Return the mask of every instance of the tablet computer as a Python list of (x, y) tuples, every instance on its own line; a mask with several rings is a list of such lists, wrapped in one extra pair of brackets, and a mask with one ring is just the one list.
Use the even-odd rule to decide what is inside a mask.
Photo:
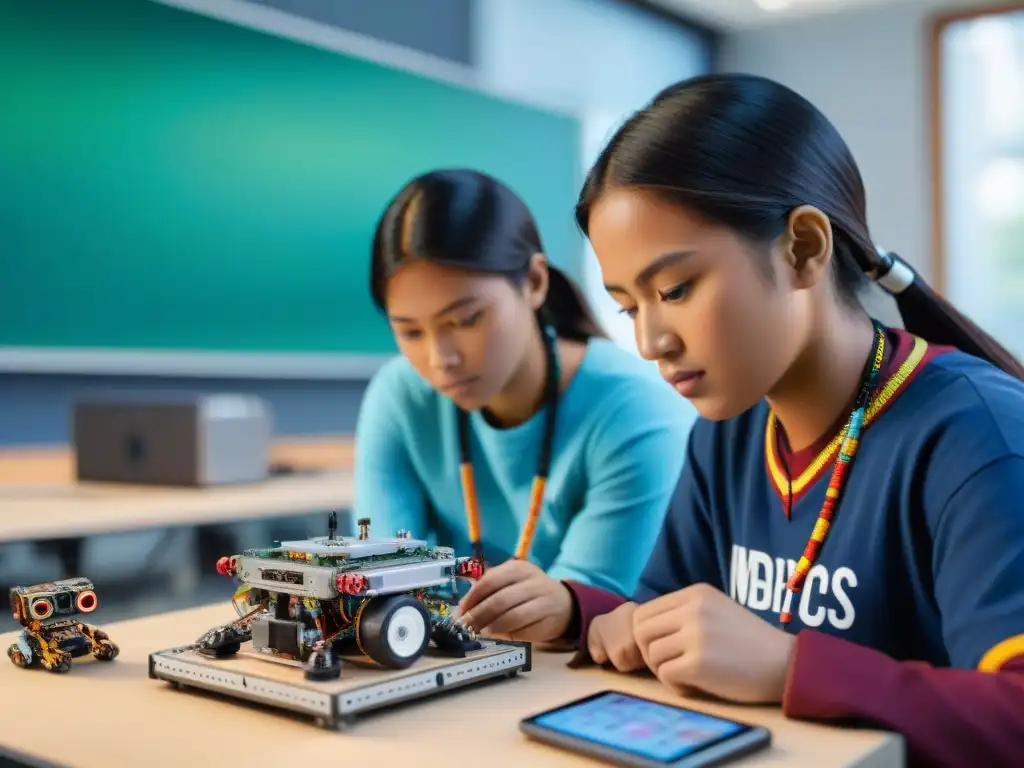
[(715, 716), (680, 706), (668, 704), (608, 689), (531, 716), (520, 721), (520, 728), (529, 738), (606, 761), (614, 765), (632, 768), (699, 768), (726, 764), (742, 756), (769, 747), (772, 741), (768, 729)]

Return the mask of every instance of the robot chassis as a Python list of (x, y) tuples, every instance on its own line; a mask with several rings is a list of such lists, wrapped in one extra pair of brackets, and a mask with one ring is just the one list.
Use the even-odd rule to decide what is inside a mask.
[(479, 578), (485, 569), (481, 560), (470, 557), (456, 558), (451, 548), (433, 547), (401, 530), (392, 538), (370, 538), (368, 518), (359, 519), (359, 537), (336, 537), (337, 515), (329, 514), (327, 537), (281, 543), (269, 549), (252, 549), (217, 561), (218, 573), (236, 578), (240, 585), (232, 600), (239, 618), (208, 631), (190, 647), (199, 653), (219, 658), (237, 654), (245, 642), (272, 660), (303, 664), (306, 680), (325, 681), (341, 677), (341, 655), (360, 653), (387, 669), (406, 669), (423, 655), (432, 641), (436, 652), (459, 657), (483, 647), (473, 631), (452, 613), (451, 600), (437, 591), (447, 585), (455, 596), (458, 578)]
[(24, 587), (16, 586), (10, 589), (9, 595), (13, 616), (24, 627), (16, 642), (8, 647), (8, 656), (12, 663), (21, 668), (28, 668), (38, 665), (51, 672), (64, 674), (72, 668), (72, 659), (90, 654), (99, 661), (112, 661), (119, 653), (119, 649), (103, 631), (79, 620), (76, 616), (92, 613), (99, 606), (93, 583), (88, 578), (78, 577)]

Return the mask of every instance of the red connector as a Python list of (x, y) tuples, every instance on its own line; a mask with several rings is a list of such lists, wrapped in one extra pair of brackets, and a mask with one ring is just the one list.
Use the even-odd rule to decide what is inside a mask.
[(475, 557), (471, 557), (460, 562), (458, 566), (458, 575), (465, 578), (476, 579), (481, 578), (485, 570), (485, 564), (482, 560)]
[(355, 595), (366, 589), (367, 585), (367, 581), (366, 577), (360, 574), (348, 573), (340, 574), (336, 577), (336, 586), (338, 590), (344, 594)]

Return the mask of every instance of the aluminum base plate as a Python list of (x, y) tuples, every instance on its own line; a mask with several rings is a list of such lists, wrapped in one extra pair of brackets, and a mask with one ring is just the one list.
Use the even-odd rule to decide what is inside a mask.
[(483, 648), (460, 657), (441, 655), (432, 648), (410, 668), (398, 671), (382, 669), (363, 657), (343, 657), (341, 678), (318, 682), (306, 680), (301, 665), (279, 662), (244, 646), (238, 654), (225, 658), (211, 658), (188, 648), (175, 648), (151, 653), (149, 660), (149, 677), (163, 680), (183, 689), (192, 688), (310, 716), (321, 726), (335, 728), (352, 723), (360, 714), (501, 677), (508, 677), (531, 670), (531, 648), (529, 643), (482, 639)]

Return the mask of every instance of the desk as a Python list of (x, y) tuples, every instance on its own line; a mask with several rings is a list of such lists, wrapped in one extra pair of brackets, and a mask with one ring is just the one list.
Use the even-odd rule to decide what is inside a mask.
[[(6, 747), (72, 768), (202, 768), (237, 764), (240, 759), (251, 765), (274, 767), (296, 764), (429, 768), (468, 764), (483, 768), (596, 766), (592, 761), (528, 741), (518, 732), (517, 721), (530, 713), (609, 687), (670, 702), (673, 696), (652, 679), (618, 675), (597, 669), (569, 670), (566, 654), (535, 652), (532, 672), (364, 718), (347, 732), (325, 732), (303, 719), (203, 694), (177, 691), (164, 682), (147, 678), (149, 652), (188, 643), (207, 629), (233, 617), (231, 606), (224, 604), (103, 626), (101, 606), (97, 622), (121, 648), (121, 656), (110, 665), (81, 659), (66, 676), (19, 668), (0, 658), (0, 688), (10, 705), (0, 721), (0, 742)], [(742, 707), (689, 702), (693, 707), (767, 726), (773, 731), (774, 748), (742, 763), (757, 766), (893, 768), (903, 765), (903, 742), (899, 736), (871, 731), (837, 729), (787, 720), (774, 708)], [(61, 712), (59, 738), (43, 712)], [(15, 635), (0, 636), (1, 654)], [(71, 709), (55, 709), (63, 699)]]
[(280, 477), (260, 483), (204, 489), (131, 487), (94, 484), (71, 486), (0, 486), (0, 543), (59, 538), (81, 537), (105, 533), (117, 533), (155, 528), (226, 523), (348, 509), (353, 501), (353, 484), (350, 472), (326, 470), (315, 474)]
[[(66, 485), (75, 483), (74, 456), (71, 446), (63, 445), (41, 447), (0, 449), (0, 487), (7, 484), (53, 484)], [(271, 448), (271, 464), (286, 464), (302, 468), (321, 468), (348, 469), (352, 467), (354, 452), (354, 441), (345, 435), (313, 438), (294, 438), (275, 440)]]
[(0, 543), (55, 538), (67, 538), (152, 528), (210, 524), (314, 513), (323, 510), (344, 510), (352, 505), (353, 485), (351, 474), (352, 446), (350, 439), (281, 441), (273, 446), (272, 461), (276, 464), (289, 464), (298, 469), (319, 469), (323, 471), (277, 477), (261, 483), (207, 488), (181, 488), (74, 482), (73, 457), (69, 449), (62, 447), (24, 451), (0, 450)]

